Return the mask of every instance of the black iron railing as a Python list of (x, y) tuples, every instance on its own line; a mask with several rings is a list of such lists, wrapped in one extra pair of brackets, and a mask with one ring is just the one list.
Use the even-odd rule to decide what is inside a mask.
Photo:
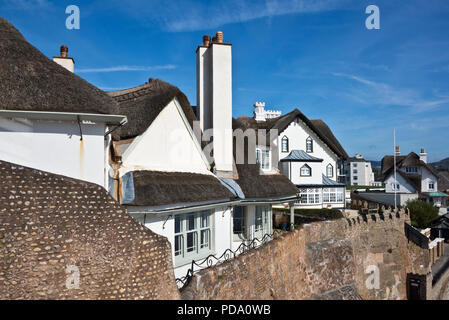
[(198, 261), (192, 260), (191, 265), (187, 272), (185, 276), (180, 278), (176, 278), (176, 282), (178, 287), (181, 291), (189, 284), (193, 276), (196, 272), (200, 271), (233, 259), (239, 255), (249, 251), (259, 246), (268, 242), (279, 235), (282, 232), (278, 230), (274, 230), (273, 234), (265, 234), (262, 239), (254, 238), (246, 243), (242, 242), (236, 250), (226, 249), (223, 254), (217, 257), (216, 255), (212, 254), (203, 259), (197, 260)]

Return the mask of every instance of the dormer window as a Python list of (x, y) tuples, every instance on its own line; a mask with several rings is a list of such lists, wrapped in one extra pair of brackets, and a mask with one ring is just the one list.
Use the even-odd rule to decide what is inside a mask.
[(271, 154), (270, 149), (266, 147), (261, 146), (256, 149), (256, 161), (259, 165), (262, 170), (267, 171), (271, 170)]
[(306, 141), (306, 152), (308, 153), (312, 153), (313, 151), (313, 141), (311, 137), (308, 137)]
[(282, 152), (289, 152), (289, 139), (285, 135), (282, 139), (282, 145), (281, 143), (282, 148)]
[(327, 175), (327, 177), (331, 177), (329, 178), (333, 177), (333, 166), (330, 164), (329, 164), (326, 169)]
[(406, 173), (416, 173), (418, 172), (417, 167), (406, 167)]
[(429, 184), (429, 190), (434, 190), (435, 186), (434, 188), (434, 183), (432, 182), (430, 183)]
[(305, 165), (301, 167), (300, 171), (300, 175), (303, 176), (311, 176), (312, 174), (311, 168), (306, 164)]

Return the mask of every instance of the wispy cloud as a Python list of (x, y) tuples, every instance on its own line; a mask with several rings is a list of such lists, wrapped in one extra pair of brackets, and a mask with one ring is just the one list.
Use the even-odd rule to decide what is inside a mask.
[(53, 5), (47, 0), (2, 0), (0, 3), (0, 8), (6, 10), (19, 10), (32, 11), (38, 9), (51, 7)]
[(428, 99), (423, 98), (421, 94), (415, 90), (404, 88), (399, 88), (380, 82), (371, 81), (356, 75), (341, 73), (332, 73), (332, 75), (349, 79), (369, 87), (369, 91), (365, 88), (361, 89), (353, 88), (353, 93), (345, 93), (349, 96), (353, 96), (358, 102), (365, 102), (365, 104), (376, 105), (395, 105), (409, 107), (413, 107), (412, 111), (417, 113), (429, 111), (445, 104), (449, 103), (449, 97), (439, 96), (435, 96)]
[(235, 23), (244, 22), (256, 19), (290, 14), (311, 13), (335, 10), (352, 0), (267, 0), (263, 1), (251, 0), (219, 0), (211, 2), (208, 1), (200, 2), (192, 0), (185, 0), (171, 1), (168, 5), (166, 2), (160, 3), (134, 0), (132, 1), (127, 1), (123, 9), (132, 16), (148, 22), (157, 22), (167, 31), (171, 32), (194, 31), (214, 28), (228, 24)]
[(117, 66), (101, 68), (85, 68), (77, 69), (76, 72), (79, 73), (101, 73), (116, 72), (139, 71), (143, 71), (166, 70), (171, 70), (176, 69), (176, 65), (172, 65), (168, 64), (170, 65), (150, 66)]

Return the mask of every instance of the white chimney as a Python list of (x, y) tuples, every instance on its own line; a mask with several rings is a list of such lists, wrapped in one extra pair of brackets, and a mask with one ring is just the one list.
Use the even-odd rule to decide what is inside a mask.
[(53, 57), (53, 61), (60, 65), (68, 70), (73, 73), (74, 71), (74, 59), (70, 57), (67, 57), (68, 52), (68, 48), (66, 45), (62, 45), (60, 48), (60, 56), (57, 56)]
[(266, 121), (266, 114), (264, 109), (265, 107), (265, 103), (263, 102), (255, 102), (254, 105), (254, 119), (257, 121)]
[(227, 43), (223, 43), (223, 33), (219, 31), (211, 41), (208, 35), (203, 37), (203, 44), (198, 47), (197, 52), (197, 103), (199, 110), (200, 125), (202, 130), (213, 129), (213, 151), (217, 175), (232, 173), (233, 154), (232, 135), (232, 45)]
[(420, 160), (421, 160), (425, 163), (427, 163), (427, 154), (424, 147), (423, 149), (422, 147), (420, 154)]
[(400, 148), (401, 147), (397, 146), (395, 148), (395, 154), (396, 156), (400, 156), (401, 152), (400, 154)]

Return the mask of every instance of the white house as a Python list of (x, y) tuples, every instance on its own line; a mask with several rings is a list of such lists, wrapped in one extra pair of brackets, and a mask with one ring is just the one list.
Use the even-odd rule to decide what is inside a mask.
[(6, 19), (0, 18), (0, 95), (0, 160), (95, 183), (108, 188), (107, 168), (108, 168), (110, 130), (126, 123), (126, 117), (117, 114), (117, 103), (103, 92), (66, 69), (73, 70), (73, 59), (66, 57), (67, 48), (63, 45), (60, 61), (69, 62), (64, 67), (50, 60), (25, 40), (23, 36)]
[[(442, 201), (447, 195), (438, 191), (438, 172), (427, 163), (427, 153), (423, 147), (419, 156), (414, 151), (405, 156), (400, 154), (400, 149), (396, 146), (396, 156), (389, 155), (382, 158), (382, 174), (384, 178), (386, 193), (409, 194), (416, 194), (418, 198), (433, 203), (437, 206), (441, 206)], [(396, 167), (394, 164), (396, 158)]]
[[(347, 154), (326, 124), (321, 120), (310, 120), (297, 109), (283, 116), (273, 117), (266, 117), (266, 112), (264, 111), (265, 103), (257, 101), (254, 105), (254, 118), (242, 117), (236, 119), (255, 130), (268, 132), (270, 144), (257, 142), (257, 159), (262, 171), (268, 174), (272, 174), (281, 171), (292, 183), (296, 185), (299, 198), (294, 206), (302, 208), (345, 208), (345, 184), (338, 182), (342, 174), (342, 164), (344, 159), (348, 158)], [(267, 114), (274, 114), (271, 110)]]
[(356, 154), (355, 156), (347, 159), (344, 163), (344, 172), (346, 176), (346, 184), (354, 186), (370, 186), (379, 185), (379, 183), (376, 183), (373, 171), (371, 166), (371, 162), (364, 159), (362, 155)]
[(176, 87), (157, 79), (134, 88), (108, 93), (119, 105), (119, 111), (128, 117), (128, 124), (113, 132), (110, 192), (126, 207), (131, 215), (153, 231), (168, 238), (171, 244), (176, 278), (185, 276), (193, 261), (199, 262), (210, 255), (220, 256), (228, 249), (236, 250), (242, 243), (249, 243), (255, 238), (262, 239), (264, 235), (272, 233), (272, 222), (271, 207), (273, 203), (292, 202), (296, 197), (296, 189), (284, 176), (277, 174), (268, 177), (241, 167), (234, 160), (232, 105), (232, 65), (231, 44), (223, 43), (223, 33), (218, 33), (211, 42), (208, 36), (203, 37), (203, 44), (197, 48), (197, 95), (199, 122), (184, 94)]

